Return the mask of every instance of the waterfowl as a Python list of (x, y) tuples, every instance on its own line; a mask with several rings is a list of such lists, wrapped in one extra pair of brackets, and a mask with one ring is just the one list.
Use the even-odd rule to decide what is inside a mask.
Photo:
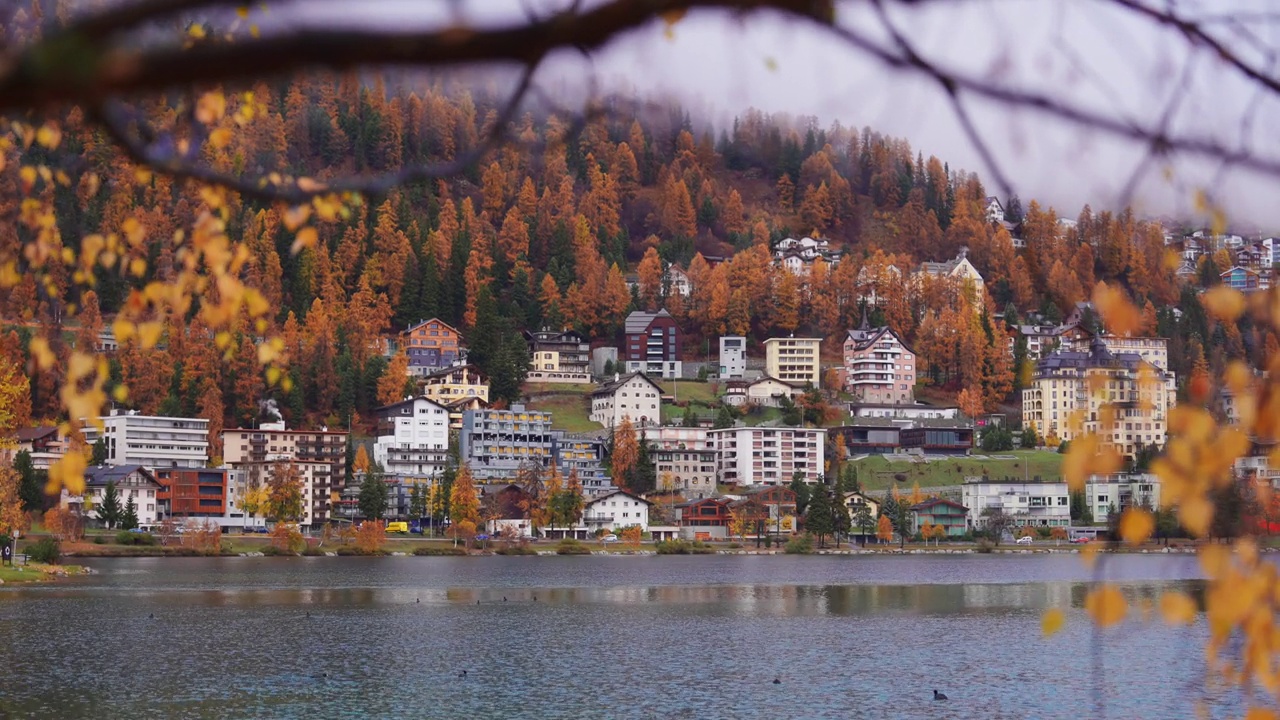
[(933, 699), (936, 701), (944, 701), (948, 700), (948, 696), (944, 694), (939, 692), (935, 688), (933, 691)]

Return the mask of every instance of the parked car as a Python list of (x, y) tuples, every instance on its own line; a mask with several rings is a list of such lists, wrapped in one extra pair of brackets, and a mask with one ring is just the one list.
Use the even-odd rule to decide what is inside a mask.
[(618, 542), (619, 538), (616, 534), (609, 534), (602, 537), (602, 542), (609, 543)]
[(409, 534), (409, 526), (407, 522), (401, 521), (387, 522), (386, 531), (388, 533), (403, 534)]
[(1092, 538), (1081, 536), (1075, 538), (1071, 540), (1072, 543), (1081, 544), (1086, 544), (1090, 542)]
[(1030, 545), (1033, 541), (1033, 537), (1029, 535), (1020, 537), (1016, 540), (1016, 544), (1023, 545)]

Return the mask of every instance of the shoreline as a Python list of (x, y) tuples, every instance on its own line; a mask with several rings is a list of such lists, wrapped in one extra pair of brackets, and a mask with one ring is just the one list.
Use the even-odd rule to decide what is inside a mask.
[[(560, 554), (554, 548), (538, 549), (530, 548), (531, 552), (503, 553), (493, 549), (478, 549), (421, 553), (390, 550), (374, 553), (355, 552), (350, 548), (323, 549), (306, 553), (268, 553), (257, 551), (202, 553), (186, 548), (110, 547), (97, 552), (68, 552), (63, 557), (95, 560), (121, 558), (224, 558), (271, 557), (294, 558), (354, 557), (371, 558), (404, 557), (539, 557), (563, 555), (594, 556), (655, 556), (673, 554), (657, 552), (653, 547), (634, 549), (591, 549), (587, 552)], [(691, 554), (709, 556), (777, 556), (790, 555), (795, 557), (818, 556), (943, 555), (1081, 555), (1079, 547), (1061, 548), (996, 548), (983, 552), (971, 547), (949, 548), (894, 548), (839, 548), (816, 549), (808, 553), (787, 553), (781, 548), (714, 548), (706, 552)], [(1161, 547), (1147, 548), (1100, 548), (1097, 552), (1106, 554), (1195, 555), (1198, 546)], [(1278, 552), (1267, 547), (1262, 552)]]
[(76, 576), (93, 574), (93, 569), (84, 566), (74, 565), (52, 565), (36, 563), (32, 563), (21, 566), (8, 566), (0, 567), (0, 586), (15, 585), (21, 586), (59, 582)]

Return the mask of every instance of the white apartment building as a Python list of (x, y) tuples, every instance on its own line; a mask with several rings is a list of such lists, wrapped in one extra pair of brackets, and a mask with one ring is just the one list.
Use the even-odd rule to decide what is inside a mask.
[(1085, 488), (1086, 498), (1096, 523), (1104, 522), (1109, 512), (1113, 507), (1118, 513), (1130, 507), (1144, 507), (1154, 510), (1161, 508), (1161, 486), (1158, 476), (1148, 473), (1119, 473), (1111, 475), (1093, 475), (1088, 478)]
[(766, 351), (766, 375), (788, 383), (799, 385), (810, 383), (816, 388), (820, 386), (820, 338), (770, 338), (765, 341)]
[(962, 489), (962, 503), (968, 510), (968, 521), (970, 528), (981, 528), (987, 523), (982, 514), (989, 508), (1002, 511), (1005, 515), (1013, 517), (1017, 525), (1067, 527), (1071, 525), (1069, 490), (1066, 482), (1031, 482), (1015, 479), (992, 480), (980, 476), (966, 477)]
[[(647, 443), (656, 468), (658, 491), (677, 489), (687, 498), (709, 497), (714, 494), (716, 486), (716, 450), (711, 447), (707, 428), (674, 426), (648, 426), (638, 430), (641, 441)], [(668, 487), (668, 478), (673, 487)]]
[(717, 476), (721, 482), (742, 486), (790, 484), (795, 473), (799, 472), (806, 482), (817, 483), (824, 472), (824, 454), (825, 430), (813, 428), (768, 427), (736, 427), (708, 430), (709, 441), (716, 451)]
[(740, 379), (745, 375), (746, 367), (746, 338), (741, 336), (722, 336), (719, 340), (719, 379)]
[(638, 524), (642, 531), (647, 531), (649, 524), (649, 508), (653, 503), (640, 497), (621, 490), (616, 490), (588, 501), (584, 506), (582, 522), (590, 533), (600, 529), (612, 531)]
[(615, 379), (602, 385), (591, 393), (591, 410), (589, 419), (606, 427), (618, 427), (626, 417), (636, 427), (660, 424), (661, 387), (642, 373), (633, 373), (626, 376), (615, 375)]
[(449, 409), (427, 397), (416, 397), (379, 408), (375, 412), (378, 418), (378, 435), (374, 445), (374, 459), (381, 465), (386, 476), (401, 478), (417, 478), (432, 477), (440, 473), (446, 464), (449, 438)]
[(85, 423), (83, 430), (86, 443), (91, 446), (100, 438), (104, 440), (107, 453), (107, 463), (113, 465), (140, 465), (147, 468), (199, 468), (208, 466), (208, 437), (209, 423), (207, 419), (140, 415), (135, 411), (113, 411), (111, 415), (100, 418), (104, 428), (100, 434), (94, 423)]

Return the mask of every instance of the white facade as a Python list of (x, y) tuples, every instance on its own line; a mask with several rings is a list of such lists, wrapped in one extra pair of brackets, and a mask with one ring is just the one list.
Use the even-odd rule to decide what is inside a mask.
[(641, 373), (666, 379), (680, 379), (683, 375), (683, 362), (678, 360), (626, 360), (624, 369), (629, 373)]
[(958, 407), (947, 407), (916, 404), (906, 405), (866, 404), (853, 404), (850, 408), (850, 416), (856, 418), (885, 418), (904, 421), (924, 419), (957, 419), (959, 415)]
[(719, 378), (724, 379), (738, 379), (744, 376), (746, 369), (746, 338), (741, 336), (722, 336), (719, 341), (720, 346), (719, 355)]
[(788, 338), (770, 338), (765, 341), (766, 351), (766, 374), (779, 380), (800, 385), (810, 383), (816, 388), (820, 386), (820, 352), (821, 338)]
[(770, 427), (741, 427), (710, 430), (708, 434), (709, 441), (716, 451), (717, 475), (721, 482), (742, 486), (790, 484), (796, 471), (800, 473), (805, 482), (816, 483), (823, 474), (825, 433), (823, 429)]
[(374, 445), (374, 458), (382, 467), (386, 476), (403, 477), (431, 477), (442, 471), (447, 459), (449, 436), (449, 410), (442, 405), (425, 397), (418, 397), (378, 409), (379, 421), (379, 434)]
[[(130, 500), (135, 504), (139, 527), (155, 526), (159, 518), (157, 494), (161, 487), (149, 470), (135, 465), (131, 467), (117, 466), (98, 466), (87, 469), (85, 473), (86, 487), (83, 495), (70, 495), (64, 487), (60, 500), (61, 507), (79, 510), (84, 509), (86, 499), (92, 508), (100, 508), (108, 482), (114, 483), (118, 497), (120, 512), (124, 512)], [(87, 517), (98, 519), (97, 511), (91, 511)]]
[(626, 377), (618, 378), (593, 392), (591, 396), (592, 407), (589, 419), (608, 427), (618, 427), (625, 417), (629, 417), (632, 424), (637, 427), (660, 424), (661, 388), (642, 374), (636, 373)]
[(105, 441), (108, 465), (141, 465), (148, 468), (200, 468), (208, 466), (208, 420), (201, 418), (147, 416), (131, 411), (100, 418), (104, 426), (102, 434), (92, 423), (87, 423), (83, 430), (86, 443), (91, 446), (101, 437)]
[(638, 524), (643, 531), (647, 531), (649, 524), (649, 501), (624, 491), (615, 491), (596, 498), (586, 503), (583, 512), (583, 524), (591, 531), (602, 530), (612, 531)]
[(1104, 522), (1111, 508), (1119, 512), (1129, 507), (1146, 507), (1153, 510), (1160, 509), (1160, 480), (1155, 474), (1136, 474), (1093, 475), (1087, 480), (1085, 490), (1087, 502), (1092, 512), (1095, 522)]
[(1002, 511), (1005, 515), (1013, 517), (1016, 525), (1049, 526), (1067, 527), (1071, 525), (1069, 490), (1066, 482), (989, 481), (982, 477), (968, 478), (962, 487), (962, 503), (968, 510), (968, 521), (971, 528), (981, 527), (986, 523), (982, 513), (989, 508)]
[(716, 454), (709, 441), (707, 428), (675, 426), (651, 426), (637, 430), (641, 440), (650, 446), (650, 455), (654, 462), (657, 474), (657, 490), (662, 491), (677, 489), (687, 498), (707, 497), (714, 494), (716, 482)]

